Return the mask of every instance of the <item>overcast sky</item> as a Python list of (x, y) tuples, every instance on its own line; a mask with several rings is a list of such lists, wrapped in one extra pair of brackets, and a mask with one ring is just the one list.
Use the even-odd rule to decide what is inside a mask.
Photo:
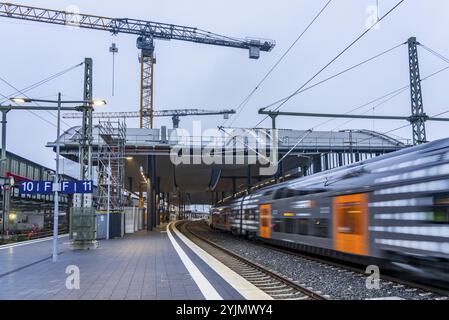
[[(236, 108), (298, 36), (327, 0), (213, 0), (129, 0), (125, 2), (120, 0), (35, 0), (15, 1), (16, 3), (63, 10), (75, 4), (83, 13), (123, 18), (127, 17), (192, 26), (229, 36), (243, 37), (250, 36), (277, 40), (277, 46), (270, 54), (263, 53), (260, 60), (248, 60), (248, 51), (181, 42), (157, 41), (156, 46), (155, 105), (157, 109), (192, 108), (213, 109)], [(135, 36), (127, 35), (112, 36), (106, 32), (87, 30), (72, 30), (64, 27), (18, 21), (1, 18), (0, 76), (19, 88), (23, 88), (91, 57), (94, 61), (94, 97), (107, 99), (109, 104), (104, 111), (137, 111), (139, 103), (139, 69)], [(365, 30), (368, 17), (367, 7), (376, 4), (376, 0), (335, 0), (253, 97), (233, 125), (240, 127), (254, 127), (263, 117), (257, 114), (258, 109), (293, 92)], [(311, 111), (343, 113), (409, 83), (407, 47), (403, 46), (369, 64), (292, 99), (281, 109), (287, 111)], [(405, 41), (412, 35), (425, 45), (449, 57), (449, 0), (407, 1), (382, 22), (380, 28), (371, 32), (320, 76), (317, 81)], [(49, 141), (54, 140), (56, 132), (54, 127), (31, 114), (17, 111), (9, 113), (8, 150), (54, 168), (54, 154), (43, 146)], [(340, 130), (349, 128), (374, 130), (385, 132), (401, 126), (405, 122), (357, 121), (336, 120), (319, 127), (324, 119), (279, 118), (279, 127), (295, 129)], [(29, 93), (33, 97), (55, 98), (59, 90), (67, 98), (82, 98), (83, 69), (79, 68)], [(449, 75), (449, 70), (423, 82), (425, 112), (433, 115), (449, 110), (447, 87)], [(406, 91), (397, 97), (373, 110), (373, 104), (362, 109), (356, 113), (385, 114), (409, 116), (410, 112), (410, 93)], [(446, 66), (444, 62), (420, 48), (421, 72), (424, 77)], [(447, 138), (447, 123), (427, 123), (428, 139)], [(111, 97), (112, 57), (108, 49), (113, 41), (120, 48), (116, 60), (116, 95)], [(204, 128), (216, 127), (224, 121), (219, 117), (202, 118)], [(399, 0), (380, 0), (380, 14), (387, 12)], [(392, 133), (410, 139), (412, 129), (406, 128)], [(171, 119), (156, 118), (156, 126), (166, 125), (171, 127)], [(0, 82), (0, 93), (7, 96), (13, 90)], [(181, 126), (191, 127), (192, 118), (182, 118)], [(66, 121), (62, 128), (78, 125), (79, 121)], [(52, 123), (56, 119), (46, 113), (40, 113)], [(137, 127), (137, 120), (128, 122), (128, 127)], [(262, 126), (271, 126), (267, 120)]]

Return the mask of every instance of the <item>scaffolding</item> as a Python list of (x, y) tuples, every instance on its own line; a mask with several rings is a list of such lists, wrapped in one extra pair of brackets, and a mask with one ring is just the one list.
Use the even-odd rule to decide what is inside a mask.
[(97, 159), (98, 181), (98, 189), (97, 210), (104, 211), (114, 212), (123, 211), (123, 203), (124, 167), (124, 159), (126, 136), (126, 125), (124, 121), (109, 121), (100, 121), (98, 127), (99, 135)]

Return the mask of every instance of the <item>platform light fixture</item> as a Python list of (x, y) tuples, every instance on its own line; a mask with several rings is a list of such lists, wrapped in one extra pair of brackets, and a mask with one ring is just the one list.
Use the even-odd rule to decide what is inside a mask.
[(93, 100), (92, 103), (92, 105), (96, 107), (105, 106), (107, 104), (106, 100), (102, 99), (96, 99), (98, 100)]
[[(57, 107), (47, 107), (39, 106), (40, 110), (51, 110), (56, 109), (58, 113), (57, 120), (57, 134), (56, 141), (58, 141), (60, 134), (61, 111), (71, 109), (69, 110), (83, 111), (86, 109), (92, 109), (95, 107), (103, 106), (107, 104), (106, 100), (102, 99), (73, 101), (71, 100), (61, 100), (62, 94), (58, 92), (58, 99), (56, 100), (33, 99), (26, 97), (16, 97), (10, 98), (10, 101), (17, 104), (34, 103), (40, 103), (57, 104)], [(54, 213), (53, 236), (53, 246), (52, 261), (57, 263), (58, 251), (58, 227), (59, 205), (59, 192), (58, 188), (54, 188)], [(56, 171), (54, 177), (54, 185), (58, 186), (60, 181), (59, 165), (60, 153), (60, 144), (57, 142), (56, 149)], [(72, 108), (68, 107), (62, 108), (62, 104), (84, 104), (81, 106)], [(19, 108), (23, 108), (20, 110), (33, 110), (34, 107), (26, 108), (28, 107), (16, 107)]]
[[(99, 107), (107, 105), (107, 101), (104, 99), (94, 99), (96, 100), (86, 101), (81, 101), (83, 100), (75, 101), (60, 101), (61, 104), (86, 104), (86, 103), (91, 105), (94, 107)], [(14, 97), (9, 99), (11, 101), (17, 104), (22, 104), (36, 102), (51, 103), (55, 103), (59, 101), (50, 100), (38, 99), (33, 99), (25, 97)]]
[(11, 101), (18, 104), (29, 103), (31, 102), (31, 99), (25, 98), (24, 98), (15, 97), (10, 99)]

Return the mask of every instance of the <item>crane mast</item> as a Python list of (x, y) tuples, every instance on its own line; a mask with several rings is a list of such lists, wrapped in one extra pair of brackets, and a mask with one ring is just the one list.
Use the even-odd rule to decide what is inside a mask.
[(185, 41), (203, 44), (249, 50), (249, 58), (257, 60), (260, 56), (260, 52), (269, 52), (275, 47), (275, 41), (256, 38), (248, 38), (242, 39), (220, 35), (200, 29), (186, 26), (125, 18), (115, 18), (57, 10), (0, 2), (0, 17), (16, 19), (96, 30), (109, 32), (113, 34), (125, 33), (138, 36), (137, 41), (137, 47), (140, 51), (140, 74), (141, 78), (140, 87), (140, 127), (145, 128), (152, 128), (154, 111), (154, 68), (155, 60), (154, 53), (155, 47), (154, 40), (174, 40)]

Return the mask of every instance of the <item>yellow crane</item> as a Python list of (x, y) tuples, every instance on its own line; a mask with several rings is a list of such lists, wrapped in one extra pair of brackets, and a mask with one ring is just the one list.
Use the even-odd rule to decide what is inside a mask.
[(200, 29), (186, 26), (125, 18), (115, 18), (57, 10), (0, 2), (0, 17), (24, 20), (59, 25), (76, 27), (94, 30), (106, 31), (115, 35), (121, 33), (137, 35), (137, 47), (140, 51), (139, 59), (141, 80), (140, 87), (140, 128), (153, 128), (154, 108), (154, 81), (155, 47), (154, 40), (176, 40), (192, 42), (196, 43), (249, 50), (249, 58), (257, 60), (260, 56), (260, 52), (269, 52), (275, 47), (275, 41), (255, 38), (248, 38), (242, 39), (220, 35)]

